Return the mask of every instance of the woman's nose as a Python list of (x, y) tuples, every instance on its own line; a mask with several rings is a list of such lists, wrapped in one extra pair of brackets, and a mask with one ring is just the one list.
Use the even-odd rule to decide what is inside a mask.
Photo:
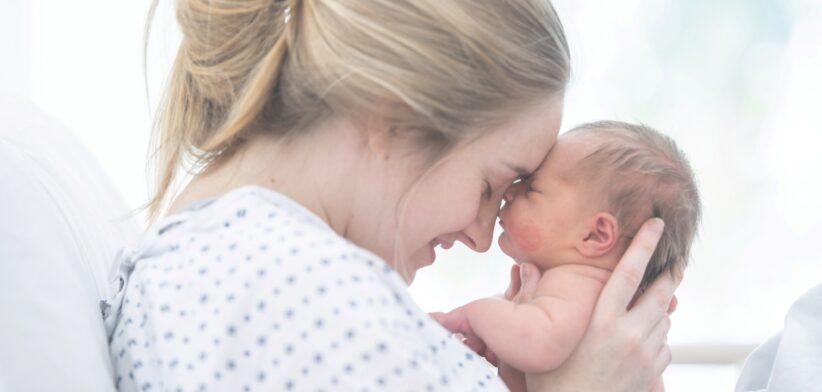
[(494, 200), (483, 203), (480, 207), (475, 221), (462, 232), (467, 238), (468, 242), (462, 241), (470, 248), (477, 252), (482, 253), (486, 252), (490, 247), (493, 240), (493, 236), (494, 226), (500, 206), (500, 199), (496, 198)]
[(473, 224), (464, 230), (464, 237), (467, 241), (462, 240), (468, 247), (477, 252), (483, 253), (489, 250), (493, 239), (493, 222), (484, 217), (474, 222)]
[(528, 185), (524, 181), (520, 181), (508, 187), (504, 194), (504, 199), (506, 203), (510, 203), (522, 192), (526, 189)]

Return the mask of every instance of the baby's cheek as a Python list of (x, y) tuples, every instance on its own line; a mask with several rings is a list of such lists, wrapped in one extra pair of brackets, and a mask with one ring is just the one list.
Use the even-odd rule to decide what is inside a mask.
[(528, 254), (536, 250), (541, 246), (542, 242), (541, 240), (542, 234), (540, 227), (532, 223), (523, 223), (509, 228), (509, 238), (514, 241), (519, 249), (524, 253)]

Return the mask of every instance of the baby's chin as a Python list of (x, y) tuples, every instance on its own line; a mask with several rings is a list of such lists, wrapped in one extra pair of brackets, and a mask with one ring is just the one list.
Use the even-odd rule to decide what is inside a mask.
[(510, 257), (514, 260), (516, 264), (520, 264), (524, 259), (523, 255), (518, 251), (518, 247), (513, 242), (510, 238), (507, 232), (503, 231), (503, 233), (499, 236), (498, 240), (498, 244), (503, 253)]

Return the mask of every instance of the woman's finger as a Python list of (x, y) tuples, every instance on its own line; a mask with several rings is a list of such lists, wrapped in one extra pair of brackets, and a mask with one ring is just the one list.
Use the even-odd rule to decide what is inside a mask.
[(645, 339), (647, 347), (649, 347), (649, 351), (654, 352), (658, 351), (661, 346), (667, 344), (667, 335), (671, 326), (670, 318), (666, 315), (650, 330)]
[(652, 218), (644, 223), (636, 235), (603, 289), (598, 305), (605, 311), (620, 314), (625, 312), (639, 286), (648, 263), (655, 249), (664, 228), (664, 222), (658, 218)]
[(678, 300), (675, 294), (672, 298), (668, 308), (667, 311), (668, 314), (671, 315), (676, 311), (678, 304)]
[(633, 307), (630, 313), (632, 317), (638, 320), (655, 320), (664, 316), (668, 317), (668, 311), (671, 306), (675, 291), (681, 281), (681, 276), (675, 273), (674, 275), (666, 273), (663, 273), (649, 286), (636, 302)]
[(656, 382), (652, 390), (650, 391), (655, 392), (664, 392), (665, 390), (664, 384), (662, 378), (660, 377)]
[(657, 353), (656, 357), (654, 361), (653, 368), (655, 373), (660, 380), (659, 384), (661, 384), (662, 375), (665, 370), (670, 364), (672, 360), (672, 353), (669, 345), (667, 343), (662, 345)]

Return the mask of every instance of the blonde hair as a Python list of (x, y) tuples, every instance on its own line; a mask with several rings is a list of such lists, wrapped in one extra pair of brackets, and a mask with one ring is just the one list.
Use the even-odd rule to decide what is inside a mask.
[[(155, 122), (152, 142), (156, 171), (155, 193), (144, 208), (149, 208), (149, 220), (155, 220), (178, 170), (188, 159), (205, 169), (224, 163), (252, 133), (265, 132), (286, 137), (295, 136), (320, 120), (336, 116), (359, 118), (375, 115), (391, 126), (395, 133), (445, 149), (467, 135), (503, 123), (526, 104), (563, 90), (570, 75), (569, 52), (563, 28), (549, 0), (474, 1), (470, 0), (177, 0), (177, 17), (183, 36)], [(147, 24), (158, 3), (154, 1)]]
[(569, 137), (595, 137), (595, 150), (580, 161), (572, 170), (577, 178), (582, 178), (598, 186), (598, 192), (605, 195), (607, 206), (616, 218), (627, 244), (644, 221), (653, 217), (660, 217), (665, 223), (665, 228), (645, 272), (641, 285), (643, 289), (653, 282), (663, 271), (686, 267), (701, 216), (701, 203), (693, 172), (685, 155), (671, 138), (647, 126), (614, 121), (601, 121), (578, 126), (569, 132)]

